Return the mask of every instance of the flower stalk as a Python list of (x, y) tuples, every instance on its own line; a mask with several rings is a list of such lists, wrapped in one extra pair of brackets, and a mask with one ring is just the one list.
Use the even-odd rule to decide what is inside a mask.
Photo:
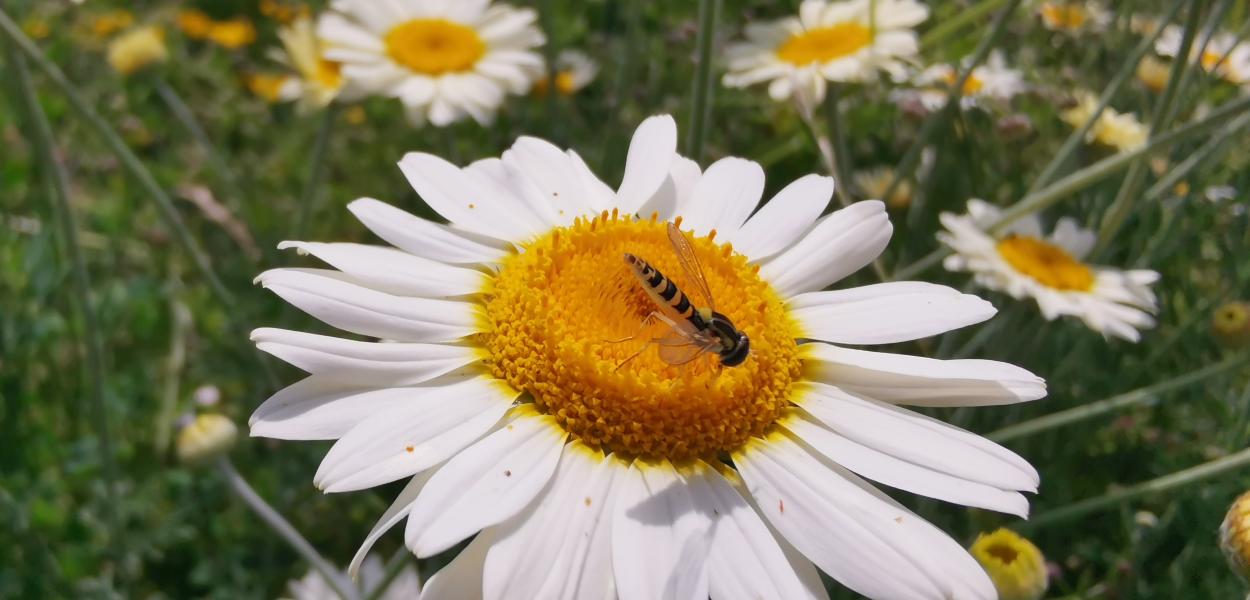
[(710, 100), (713, 86), (712, 59), (717, 24), (722, 0), (699, 0), (699, 25), (696, 39), (697, 53), (696, 77), (691, 106), (690, 123), (686, 155), (698, 163), (702, 158), (710, 113)]

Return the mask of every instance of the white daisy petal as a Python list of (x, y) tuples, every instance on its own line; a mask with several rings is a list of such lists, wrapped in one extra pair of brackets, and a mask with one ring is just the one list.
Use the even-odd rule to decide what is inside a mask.
[(385, 241), (409, 253), (426, 258), (453, 264), (480, 263), (497, 263), (507, 252), (499, 246), (476, 239), (472, 236), (415, 216), (407, 212), (380, 201), (369, 198), (361, 198), (349, 204), (348, 209), (367, 227)]
[(555, 213), (555, 222), (563, 224), (571, 223), (575, 217), (583, 216), (593, 212), (593, 207), (586, 202), (587, 194), (583, 188), (577, 167), (566, 153), (547, 141), (530, 137), (521, 137), (503, 156), (503, 161), (524, 175), (538, 190), (543, 201), (548, 204)]
[[(576, 441), (566, 446), (549, 488), (532, 508), (516, 515), (496, 528), (497, 538), (486, 559), (484, 596), (488, 599), (535, 598), (574, 600), (582, 598), (608, 598), (613, 596), (612, 574), (609, 551), (613, 479), (623, 468), (621, 463)], [(536, 564), (547, 565), (542, 569), (531, 568)]]
[(827, 573), (856, 592), (875, 598), (996, 598), (994, 589), (987, 575), (959, 545), (915, 515), (861, 486), (855, 475), (823, 462), (788, 436), (772, 435), (766, 440), (754, 440), (733, 456), (751, 494), (758, 500), (765, 518), (794, 546)]
[(904, 460), (859, 443), (820, 425), (814, 418), (794, 410), (790, 415), (781, 419), (782, 426), (829, 459), (864, 477), (885, 485), (924, 496), (962, 505), (993, 510), (1028, 518), (1028, 500), (1019, 493), (952, 475)]
[(1039, 399), (1046, 395), (1045, 381), (1026, 370), (1007, 363), (977, 359), (945, 360), (842, 348), (821, 343), (803, 345), (812, 380), (838, 387), (849, 392), (892, 403), (922, 406), (983, 406), (1009, 404)]
[(962, 293), (949, 287), (921, 282), (889, 282), (842, 290), (803, 293), (787, 301), (802, 331), (802, 337), (843, 344), (883, 344), (909, 341), (943, 333), (987, 320), (996, 313), (996, 309), (988, 302), (976, 296)]
[(635, 461), (628, 470), (620, 474), (611, 536), (613, 568), (620, 600), (675, 599), (703, 599), (708, 597), (708, 579), (706, 560), (711, 533), (709, 515), (701, 513), (695, 505), (689, 491), (669, 462), (641, 463)]
[(357, 579), (360, 568), (372, 547), (381, 536), (407, 517), (413, 504), (425, 485), (438, 469), (432, 468), (412, 477), (367, 535), (349, 565), (348, 573), (353, 579)]
[(468, 176), (461, 169), (437, 156), (416, 152), (410, 152), (404, 156), (399, 165), (408, 181), (427, 204), (450, 222), (466, 230), (508, 241), (525, 241), (532, 233), (510, 216), (510, 208), (518, 202), (511, 195), (503, 197), (492, 196), (478, 184), (476, 179)]
[(682, 475), (699, 510), (716, 515), (712, 528), (712, 537), (708, 559), (708, 574), (711, 596), (720, 600), (771, 598), (801, 598), (808, 595), (804, 585), (796, 575), (773, 535), (754, 510), (722, 475), (702, 462)]
[(849, 393), (836, 387), (818, 383), (801, 383), (796, 391), (795, 402), (829, 429), (857, 443), (908, 462), (957, 477), (1006, 490), (1035, 492), (1040, 481), (1037, 471), (1024, 459), (1007, 449), (983, 437), (927, 416), (883, 402)]
[(530, 404), (514, 408), (506, 423), (489, 435), (456, 455), (429, 482), (410, 511), (405, 536), (408, 547), (420, 558), (431, 556), (450, 548), (483, 528), (500, 523), (525, 508), (546, 486), (558, 462), (567, 433), (557, 425), (553, 417), (539, 414)]
[(616, 195), (616, 205), (623, 214), (634, 214), (655, 194), (667, 177), (676, 155), (677, 127), (671, 115), (649, 117), (636, 129), (628, 151), (623, 179)]
[(677, 154), (674, 159), (668, 175), (659, 189), (638, 211), (639, 216), (646, 218), (654, 214), (661, 219), (668, 221), (685, 212), (685, 207), (691, 202), (694, 187), (703, 175), (698, 163)]
[(275, 328), (260, 328), (252, 332), (251, 338), (259, 349), (311, 374), (331, 376), (340, 381), (368, 385), (411, 385), (421, 383), (446, 374), (479, 360), (480, 352), (468, 346), (414, 343), (383, 343), (365, 342)]
[(783, 297), (821, 289), (851, 274), (868, 264), (882, 252), (890, 239), (893, 230), (881, 201), (862, 201), (837, 211), (820, 220), (802, 239), (788, 249), (765, 262), (760, 273), (771, 283)]
[(453, 456), (491, 428), (506, 412), (517, 394), (492, 378), (484, 376), (460, 383), (433, 389), (398, 406), (364, 419), (333, 445), (319, 467), (314, 479), (316, 485), (328, 493), (364, 489), (418, 473)]
[(735, 249), (756, 262), (769, 258), (791, 246), (810, 230), (831, 199), (834, 189), (834, 178), (811, 174), (800, 178), (785, 187), (748, 219), (735, 235), (729, 238)]
[(350, 243), (326, 243), (285, 241), (278, 245), (279, 249), (295, 248), (304, 253), (312, 254), (360, 282), (380, 291), (398, 295), (443, 298), (476, 294), (483, 288), (488, 278), (483, 272), (448, 265), (390, 248)]
[(430, 388), (404, 387), (381, 387), (350, 383), (333, 376), (313, 375), (278, 391), (259, 406), (250, 418), (251, 435), (276, 439), (303, 440), (338, 439), (371, 415), (400, 406), (412, 398), (427, 392)]
[(558, 222), (552, 206), (537, 194), (527, 194), (522, 191), (529, 189), (525, 185), (525, 175), (499, 158), (486, 158), (474, 162), (464, 168), (464, 172), (475, 179), (494, 197), (515, 196), (517, 209), (513, 214), (514, 217), (525, 221), (526, 228), (534, 235), (544, 233)]
[(590, 205), (593, 211), (598, 212), (608, 209), (614, 201), (615, 193), (611, 188), (594, 174), (578, 153), (570, 149), (567, 153), (576, 171), (586, 197), (585, 201)]
[(463, 550), (448, 564), (431, 577), (421, 592), (420, 600), (483, 600), (483, 569), (487, 553), (493, 542), (493, 529), (487, 529), (477, 535), (469, 545)]
[(724, 238), (732, 239), (760, 200), (764, 188), (765, 178), (762, 167), (758, 163), (734, 157), (726, 157), (708, 167), (693, 189), (690, 202), (683, 207), (682, 229), (690, 231), (696, 237), (705, 236), (714, 229)]
[(374, 337), (408, 341), (433, 342), (456, 340), (472, 334), (476, 328), (473, 305), (461, 302), (397, 296), (365, 287), (348, 280), (338, 272), (318, 269), (274, 269), (263, 273), (256, 278), (259, 283), (288, 302), (324, 322), (340, 329)]

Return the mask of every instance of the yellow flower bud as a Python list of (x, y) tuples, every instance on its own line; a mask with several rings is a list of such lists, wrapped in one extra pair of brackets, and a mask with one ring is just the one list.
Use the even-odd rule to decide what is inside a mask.
[(147, 67), (152, 64), (167, 61), (168, 55), (161, 28), (154, 26), (143, 26), (122, 34), (109, 43), (107, 53), (107, 61), (114, 70), (123, 75), (130, 75)]
[(1230, 567), (1243, 581), (1250, 582), (1250, 492), (1246, 492), (1237, 498), (1230, 507), (1220, 527), (1220, 547), (1229, 563)]
[(1225, 304), (1217, 308), (1213, 314), (1211, 325), (1212, 332), (1218, 341), (1227, 347), (1234, 348), (1240, 348), (1250, 343), (1250, 303), (1239, 301), (1233, 301)]
[(237, 49), (251, 44), (255, 41), (257, 34), (255, 29), (251, 22), (242, 18), (231, 19), (233, 20), (215, 22), (208, 31), (207, 38), (220, 46), (229, 49)]
[(186, 36), (192, 39), (205, 39), (213, 26), (213, 20), (201, 11), (192, 9), (181, 11), (177, 16), (176, 21), (179, 28)]
[(988, 573), (999, 595), (999, 600), (1039, 600), (1048, 588), (1047, 572), (1044, 558), (1040, 550), (1028, 540), (1005, 528), (1001, 528), (991, 533), (979, 535), (970, 549), (972, 555)]
[(190, 464), (203, 462), (227, 453), (233, 446), (237, 438), (238, 432), (237, 426), (227, 417), (217, 414), (201, 414), (179, 432), (176, 444), (176, 450), (178, 457), (182, 462)]

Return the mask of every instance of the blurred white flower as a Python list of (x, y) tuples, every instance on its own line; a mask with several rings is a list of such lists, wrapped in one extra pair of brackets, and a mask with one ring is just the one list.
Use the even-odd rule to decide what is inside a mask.
[[(310, 570), (303, 578), (288, 582), (289, 600), (341, 600), (340, 596), (321, 574), (314, 570)], [(383, 593), (376, 597), (380, 600), (419, 600), (421, 596), (421, 581), (415, 568), (410, 564), (401, 569)], [(358, 577), (355, 581), (362, 598), (382, 582), (386, 575), (383, 565), (377, 557), (371, 556), (364, 561), (358, 573)]]
[(310, 111), (326, 107), (337, 97), (343, 86), (341, 64), (325, 57), (323, 43), (318, 39), (312, 19), (306, 16), (298, 16), (288, 25), (279, 28), (278, 35), (283, 45), (283, 51), (274, 58), (295, 71), (296, 77), (286, 77), (277, 91), (278, 98), (285, 101), (297, 100), (301, 110)]
[(798, 17), (787, 17), (776, 21), (750, 23), (745, 30), (746, 40), (729, 46), (727, 50), (729, 72), (722, 79), (728, 87), (743, 87), (768, 81), (770, 97), (779, 101), (787, 100), (797, 93), (807, 101), (818, 102), (824, 98), (826, 81), (843, 82), (873, 81), (883, 70), (897, 79), (905, 76), (905, 62), (918, 54), (918, 42), (913, 28), (928, 17), (928, 7), (913, 0), (803, 0)]
[[(1250, 85), (1250, 44), (1240, 42), (1236, 36), (1226, 32), (1212, 34), (1204, 49), (1202, 45), (1205, 36), (1201, 34), (1197, 35), (1191, 44), (1190, 59), (1201, 65), (1204, 70), (1214, 73), (1224, 80), (1235, 85)], [(1155, 42), (1155, 51), (1160, 55), (1176, 59), (1180, 53), (1183, 42), (1184, 28), (1176, 25), (1168, 25)]]
[[(1149, 130), (1133, 113), (1120, 113), (1108, 105), (1100, 114), (1094, 125), (1088, 131), (1085, 137), (1087, 142), (1101, 144), (1122, 152), (1137, 149), (1145, 144), (1149, 136)], [(1094, 113), (1098, 105), (1098, 98), (1089, 92), (1081, 91), (1076, 94), (1076, 104), (1060, 112), (1060, 118), (1074, 129), (1082, 127)]]
[(1141, 338), (1138, 330), (1153, 327), (1155, 323), (1152, 315), (1157, 309), (1155, 296), (1150, 286), (1159, 279), (1159, 274), (1149, 270), (1123, 270), (1086, 264), (1083, 260), (1097, 242), (1095, 232), (1081, 227), (1071, 218), (1060, 218), (1050, 236), (1044, 236), (1040, 219), (1033, 215), (1017, 220), (1001, 233), (991, 234), (986, 230), (1002, 216), (997, 207), (980, 200), (968, 200), (968, 214), (941, 213), (940, 219), (946, 231), (938, 233), (938, 239), (956, 252), (943, 263), (948, 270), (972, 272), (976, 282), (988, 289), (1002, 291), (1017, 299), (1034, 298), (1044, 317), (1049, 320), (1064, 315), (1074, 316), (1099, 333), (1135, 342)]
[(325, 58), (340, 63), (347, 96), (378, 95), (399, 98), (411, 122), (444, 126), (469, 116), (480, 124), (490, 123), (507, 94), (524, 94), (542, 73), (542, 57), (533, 50), (546, 40), (534, 24), (538, 15), (531, 9), (483, 1), (445, 2), (438, 0), (333, 0), (330, 11), (320, 16), (317, 32), (326, 45)]
[[(590, 171), (576, 153), (524, 136), (498, 159), (483, 159), (461, 168), (431, 154), (409, 153), (399, 166), (418, 193), (449, 225), (425, 220), (373, 199), (358, 199), (349, 208), (370, 230), (398, 247), (286, 241), (341, 270), (282, 268), (260, 274), (259, 283), (328, 324), (390, 344), (265, 328), (252, 333), (259, 348), (311, 373), (261, 404), (251, 419), (252, 435), (284, 439), (335, 440), (313, 479), (326, 492), (348, 492), (406, 479), (408, 483), (365, 539), (352, 565), (357, 566), (381, 535), (406, 520), (404, 539), (420, 558), (474, 539), (424, 587), (423, 598), (824, 598), (817, 567), (857, 592), (875, 598), (992, 599), (995, 591), (987, 575), (959, 543), (861, 478), (946, 501), (1024, 516), (1039, 476), (1023, 458), (988, 440), (903, 407), (1014, 404), (1045, 396), (1045, 382), (1025, 369), (989, 360), (941, 360), (845, 347), (903, 342), (984, 321), (996, 312), (985, 300), (947, 287), (920, 282), (894, 282), (830, 291), (821, 290), (869, 264), (886, 246), (893, 231), (882, 202), (866, 200), (821, 217), (832, 197), (834, 180), (814, 174), (801, 177), (761, 204), (766, 179), (760, 164), (731, 156), (704, 169), (676, 154), (677, 128), (671, 116), (644, 120), (627, 150), (622, 184), (614, 190)], [(741, 364), (726, 362), (725, 338), (708, 354), (671, 331), (697, 332), (715, 291), (718, 312), (750, 336), (731, 347), (749, 349)], [(660, 308), (668, 343), (609, 342), (637, 331)], [(675, 251), (670, 225), (680, 228), (707, 281), (699, 286)], [(656, 288), (659, 270), (679, 278)], [(624, 254), (648, 261), (646, 272)]]
[[(1008, 67), (1002, 53), (995, 50), (984, 64), (975, 67), (965, 81), (960, 99), (961, 107), (968, 108), (979, 106), (989, 101), (1004, 103), (1027, 89), (1023, 76), (1020, 71)], [(912, 82), (915, 88), (898, 89), (891, 92), (890, 97), (895, 102), (918, 102), (930, 111), (938, 110), (946, 104), (949, 89), (957, 83), (959, 72), (952, 64), (937, 64), (927, 68), (917, 75)]]
[[(555, 88), (557, 93), (564, 96), (570, 96), (580, 91), (592, 82), (598, 74), (599, 68), (598, 64), (584, 53), (576, 50), (562, 50), (557, 56), (555, 68)], [(538, 95), (545, 95), (551, 86), (545, 73), (534, 83), (533, 92)]]

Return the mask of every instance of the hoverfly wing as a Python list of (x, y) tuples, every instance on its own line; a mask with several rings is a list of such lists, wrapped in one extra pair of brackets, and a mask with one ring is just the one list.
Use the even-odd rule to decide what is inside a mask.
[[(677, 366), (686, 364), (695, 360), (710, 350), (710, 345), (699, 343), (679, 334), (673, 334), (657, 341), (658, 356), (664, 362), (670, 365)], [(674, 343), (664, 343), (670, 341)]]
[(695, 302), (703, 302), (703, 305), (715, 311), (715, 304), (701, 265), (690, 241), (679, 228), (670, 222), (666, 225), (669, 239), (689, 281), (693, 284), (693, 290), (703, 298), (695, 298)]

